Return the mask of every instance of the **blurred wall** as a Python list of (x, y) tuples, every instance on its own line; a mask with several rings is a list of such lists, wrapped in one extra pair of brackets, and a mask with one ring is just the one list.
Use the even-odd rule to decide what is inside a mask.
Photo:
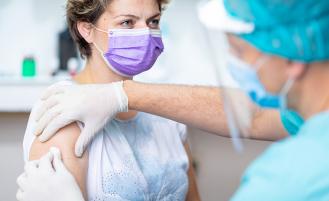
[(244, 148), (243, 153), (238, 153), (234, 150), (230, 139), (224, 138), (206, 133), (195, 129), (190, 129), (189, 133), (193, 156), (197, 166), (197, 176), (200, 193), (203, 201), (221, 201), (228, 200), (232, 196), (239, 186), (240, 180), (245, 170), (248, 166), (269, 144), (268, 142), (264, 142), (247, 140), (243, 140)]
[(27, 123), (28, 115), (26, 114), (18, 114), (0, 113), (0, 176), (0, 201), (15, 201), (17, 188), (16, 182), (16, 178), (22, 173), (24, 167), (23, 158), (23, 152), (22, 143), (25, 130), (25, 127)]
[[(22, 61), (24, 56), (31, 55), (36, 58), (39, 75), (49, 74), (52, 70), (58, 66), (57, 49), (57, 41), (58, 33), (62, 31), (65, 27), (65, 0), (54, 0), (50, 1), (38, 0), (1, 0), (0, 3), (0, 56), (0, 80), (2, 75), (20, 75)], [(165, 51), (153, 70), (140, 77), (139, 79), (145, 81), (208, 84), (213, 84), (216, 80), (207, 54), (208, 48), (204, 38), (204, 33), (197, 18), (196, 7), (198, 0), (173, 0), (163, 15), (162, 22), (162, 27), (165, 46)]]
[(1, 42), (0, 51), (0, 74), (9, 75), (19, 75), (21, 70), (21, 64), (24, 57), (28, 55), (32, 55), (36, 58), (38, 70), (42, 74), (47, 74), (58, 65), (57, 54), (57, 34), (64, 28), (65, 24), (64, 8), (65, 0), (53, 0), (49, 1), (41, 0), (0, 0), (0, 44)]

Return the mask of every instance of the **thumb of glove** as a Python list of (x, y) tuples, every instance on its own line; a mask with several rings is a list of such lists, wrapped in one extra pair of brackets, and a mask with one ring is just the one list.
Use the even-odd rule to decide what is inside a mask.
[(90, 144), (94, 137), (97, 133), (97, 132), (90, 124), (86, 124), (81, 133), (75, 145), (75, 155), (80, 158), (81, 158), (88, 145)]
[(54, 169), (56, 172), (66, 170), (64, 163), (62, 161), (61, 153), (59, 149), (55, 147), (52, 147), (50, 150), (50, 151), (53, 155), (53, 165)]

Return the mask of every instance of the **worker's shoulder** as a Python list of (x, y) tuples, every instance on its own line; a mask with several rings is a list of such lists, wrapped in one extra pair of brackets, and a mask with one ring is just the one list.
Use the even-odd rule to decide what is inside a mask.
[[(241, 189), (237, 195), (237, 197), (253, 194), (261, 197), (260, 194), (271, 197), (271, 199), (265, 199), (268, 200), (309, 200), (310, 196), (313, 197), (327, 191), (329, 184), (329, 174), (328, 176), (329, 163), (327, 159), (329, 152), (328, 148), (323, 145), (325, 144), (317, 140), (309, 140), (304, 137), (290, 138), (274, 144), (249, 166), (244, 175), (242, 180)], [(326, 194), (326, 200), (329, 200), (329, 195)], [(325, 199), (314, 199), (312, 200), (323, 200)]]
[[(280, 160), (287, 160), (293, 162), (298, 162), (319, 160), (325, 158), (329, 155), (329, 148), (328, 150), (329, 142), (329, 113), (325, 113), (316, 116), (305, 122), (296, 136), (288, 138), (279, 142), (273, 144), (264, 154), (264, 158), (269, 158), (274, 157), (281, 155), (281, 157), (276, 157)], [(329, 164), (328, 159), (322, 162)]]
[(284, 183), (285, 186), (296, 185), (296, 188), (305, 187), (311, 183), (322, 182), (315, 178), (328, 178), (326, 185), (329, 185), (329, 176), (327, 172), (329, 168), (329, 162), (327, 159), (329, 154), (328, 143), (329, 141), (325, 142), (318, 138), (310, 139), (305, 136), (296, 136), (298, 137), (293, 137), (274, 144), (269, 147), (259, 158), (255, 160), (247, 170), (244, 176), (244, 180), (255, 178), (267, 180), (274, 183)]

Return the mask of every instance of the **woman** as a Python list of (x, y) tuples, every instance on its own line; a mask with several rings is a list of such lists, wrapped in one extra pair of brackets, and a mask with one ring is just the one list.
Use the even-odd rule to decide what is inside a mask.
[[(139, 113), (122, 108), (122, 113), (118, 114), (115, 120), (107, 122), (104, 128), (99, 133), (82, 158), (76, 158), (74, 154), (74, 145), (82, 127), (89, 127), (80, 123), (74, 123), (60, 130), (55, 138), (44, 144), (39, 142), (34, 136), (35, 124), (30, 120), (24, 139), (25, 160), (35, 160), (46, 154), (51, 146), (60, 147), (65, 165), (75, 177), (85, 197), (89, 200), (199, 200), (189, 149), (186, 140), (186, 131), (185, 127), (177, 123), (158, 117), (144, 113)], [(86, 58), (86, 67), (71, 81), (63, 82), (57, 84), (69, 86), (80, 84), (95, 84), (115, 82), (129, 79), (151, 68), (154, 63), (163, 50), (159, 26), (162, 8), (167, 1), (161, 0), (114, 0), (110, 1), (102, 0), (67, 0), (67, 17), (69, 28), (82, 56)], [(38, 119), (32, 111), (30, 119)], [(46, 117), (40, 121), (47, 121)]]

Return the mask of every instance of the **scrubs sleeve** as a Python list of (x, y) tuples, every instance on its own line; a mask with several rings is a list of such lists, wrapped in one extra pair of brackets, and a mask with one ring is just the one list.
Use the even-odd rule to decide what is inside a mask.
[(284, 127), (291, 136), (296, 136), (301, 126), (303, 125), (304, 121), (296, 112), (292, 111), (283, 111), (285, 112), (281, 112), (281, 120)]
[(329, 168), (329, 162), (328, 158), (329, 152), (328, 146), (329, 142), (329, 129), (328, 125), (329, 119), (329, 114), (321, 119), (310, 120), (301, 127), (297, 136), (293, 138), (289, 138), (273, 144), (249, 166), (244, 175), (239, 188), (235, 195), (231, 201), (311, 201), (325, 201), (329, 200), (329, 190), (328, 192), (329, 180), (328, 170)]
[[(303, 188), (298, 189), (296, 183), (299, 183), (299, 187), (304, 185), (299, 180), (300, 176), (294, 177), (301, 171), (294, 171), (298, 163), (299, 159), (292, 156), (296, 154), (289, 153), (289, 147), (282, 149), (279, 144), (278, 145), (274, 145), (257, 159), (252, 164), (246, 171), (242, 179), (241, 184), (239, 188), (234, 196), (231, 201), (278, 201), (297, 201), (296, 196), (298, 197), (298, 191)], [(293, 160), (297, 164), (290, 164)]]

